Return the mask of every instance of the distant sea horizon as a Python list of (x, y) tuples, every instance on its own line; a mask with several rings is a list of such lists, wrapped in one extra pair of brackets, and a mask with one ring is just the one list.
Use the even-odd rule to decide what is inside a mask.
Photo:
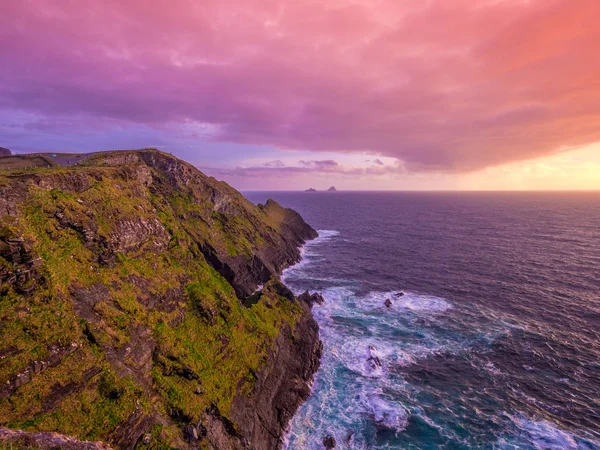
[(566, 189), (526, 190), (425, 190), (421, 189), (391, 190), (346, 189), (340, 188), (333, 192), (328, 192), (327, 189), (316, 189), (315, 191), (307, 192), (305, 190), (259, 189), (255, 190), (245, 189), (237, 189), (243, 194), (247, 193), (251, 194), (272, 193), (301, 193), (305, 194), (324, 193), (334, 195), (338, 193), (359, 193), (363, 192), (384, 193), (471, 193), (579, 193), (600, 193), (600, 189)]

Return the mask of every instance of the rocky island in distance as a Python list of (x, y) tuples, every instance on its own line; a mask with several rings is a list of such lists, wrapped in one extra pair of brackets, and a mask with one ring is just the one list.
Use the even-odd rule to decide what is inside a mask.
[(4, 322), (0, 332), (0, 448), (121, 449), (279, 449), (283, 432), (299, 405), (309, 396), (311, 379), (319, 365), (322, 347), (311, 309), (318, 296), (306, 293), (297, 297), (278, 279), (282, 269), (300, 260), (300, 245), (318, 235), (296, 212), (271, 201), (255, 206), (227, 184), (207, 176), (188, 163), (152, 148), (132, 151), (102, 152), (78, 157), (76, 164), (62, 166), (60, 158), (50, 154), (31, 155), (41, 166), (29, 168), (30, 161), (12, 160), (0, 173), (0, 310)]
[[(336, 186), (331, 186), (324, 192), (337, 192), (337, 189), (334, 187)], [(316, 189), (314, 188), (310, 188), (308, 189), (307, 189), (303, 192), (320, 192)]]

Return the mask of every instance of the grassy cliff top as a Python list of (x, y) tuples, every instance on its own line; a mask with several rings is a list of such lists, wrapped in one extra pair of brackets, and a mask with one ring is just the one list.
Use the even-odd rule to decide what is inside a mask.
[[(76, 164), (0, 171), (0, 394), (0, 425), (30, 431), (55, 431), (86, 440), (104, 440), (120, 448), (132, 448), (142, 431), (152, 433), (151, 448), (185, 447), (180, 427), (200, 421), (210, 409), (227, 418), (234, 396), (249, 393), (281, 330), (292, 330), (303, 311), (275, 278), (282, 268), (299, 260), (298, 246), (316, 234), (297, 214), (271, 201), (261, 208), (252, 204), (230, 186), (205, 175), (191, 165), (158, 150), (146, 150), (98, 153), (81, 157)], [(265, 283), (260, 299), (247, 308), (241, 300)]]

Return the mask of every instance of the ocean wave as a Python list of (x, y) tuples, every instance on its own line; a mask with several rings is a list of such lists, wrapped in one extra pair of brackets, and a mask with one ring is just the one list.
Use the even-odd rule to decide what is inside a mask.
[[(302, 262), (285, 271), (293, 290), (295, 281), (304, 286), (325, 281), (336, 284), (321, 291), (325, 301), (322, 305), (314, 305), (313, 312), (319, 325), (324, 347), (324, 353), (311, 396), (293, 419), (284, 444), (285, 449), (321, 449), (324, 435), (335, 436), (340, 448), (357, 449), (389, 448), (387, 444), (377, 445), (380, 433), (390, 433), (400, 443), (412, 417), (425, 430), (438, 436), (442, 441), (472, 449), (475, 442), (456, 433), (446, 419), (413, 402), (420, 395), (432, 395), (428, 390), (409, 383), (404, 377), (405, 369), (433, 357), (465, 354), (479, 342), (490, 343), (519, 327), (518, 323), (503, 324), (495, 317), (489, 322), (496, 325), (473, 331), (470, 337), (448, 331), (448, 325), (459, 313), (448, 299), (407, 290), (375, 290), (364, 292), (365, 284), (323, 276), (310, 272), (323, 257), (319, 253), (319, 242), (333, 239), (340, 234), (335, 231), (320, 230), (320, 237), (304, 246)], [(498, 438), (493, 448), (504, 450), (521, 448), (541, 450), (600, 450), (596, 444), (573, 435), (546, 421), (533, 421), (520, 416), (505, 421), (512, 424), (510, 431)], [(505, 375), (494, 363), (489, 361), (480, 369), (495, 378)]]
[(372, 395), (366, 398), (367, 407), (369, 414), (373, 419), (378, 427), (383, 427), (398, 432), (402, 431), (407, 427), (409, 415), (402, 405), (396, 402), (392, 402), (385, 399), (378, 395)]
[[(307, 241), (300, 249), (301, 258), (299, 262), (283, 270), (281, 276), (282, 281), (287, 284), (290, 278), (302, 278), (306, 280), (334, 282), (341, 281), (330, 277), (319, 277), (311, 276), (305, 272), (305, 268), (309, 265), (324, 259), (319, 257), (320, 255), (312, 248), (322, 243), (326, 242), (339, 235), (341, 233), (336, 230), (317, 230), (319, 236), (311, 241)], [(301, 290), (297, 290), (291, 285), (292, 290), (297, 294), (299, 294)]]
[[(452, 304), (443, 298), (406, 291), (388, 291), (386, 292), (372, 292), (360, 299), (362, 305), (372, 308), (387, 309), (391, 311), (397, 311), (408, 310), (414, 312), (422, 312), (426, 313), (443, 312), (453, 308)], [(390, 306), (386, 307), (384, 301), (390, 300)]]
[(522, 415), (514, 415), (506, 414), (517, 429), (513, 436), (504, 436), (499, 439), (496, 447), (500, 450), (518, 448), (522, 448), (526, 446), (538, 450), (600, 450), (600, 443), (585, 439), (560, 428), (555, 424), (547, 420), (531, 420)]

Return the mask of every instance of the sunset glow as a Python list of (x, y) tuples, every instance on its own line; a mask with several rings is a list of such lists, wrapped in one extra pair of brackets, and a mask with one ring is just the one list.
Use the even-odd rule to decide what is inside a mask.
[(347, 189), (600, 189), (600, 59), (597, 55), (600, 41), (600, 6), (596, 0), (432, 0), (427, 2), (346, 0), (288, 2), (283, 0), (143, 2), (138, 0), (98, 2), (7, 0), (0, 7), (5, 20), (0, 35), (0, 144), (17, 152), (48, 151), (82, 151), (153, 146), (189, 160), (208, 173), (223, 178), (240, 189), (294, 189), (335, 184)]

